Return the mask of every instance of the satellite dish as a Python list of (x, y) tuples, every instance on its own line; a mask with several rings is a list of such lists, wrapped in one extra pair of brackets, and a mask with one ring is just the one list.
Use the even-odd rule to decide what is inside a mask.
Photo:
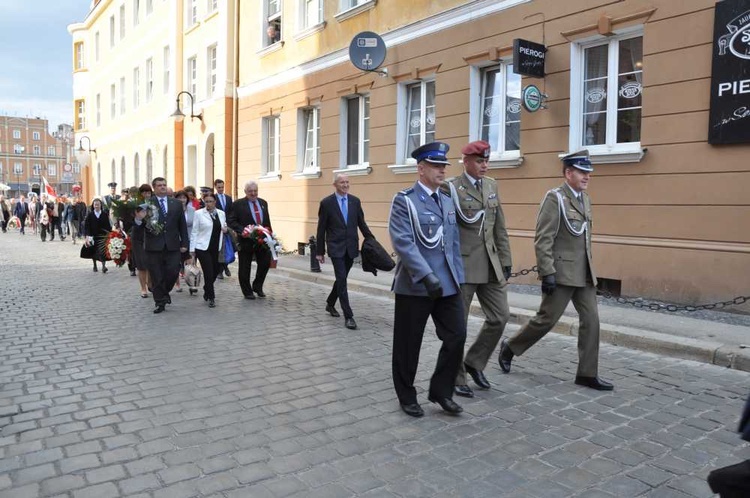
[(386, 56), (386, 46), (384, 41), (378, 34), (368, 31), (364, 31), (354, 36), (350, 44), (349, 51), (350, 60), (354, 66), (363, 71), (376, 71), (383, 63)]

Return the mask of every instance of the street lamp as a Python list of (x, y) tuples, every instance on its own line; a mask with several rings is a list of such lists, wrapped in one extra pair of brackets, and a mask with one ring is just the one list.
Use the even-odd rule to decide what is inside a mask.
[[(89, 136), (82, 136), (79, 140), (79, 146), (76, 150), (76, 158), (78, 162), (84, 169), (84, 184), (83, 191), (84, 197), (89, 197), (92, 193), (90, 189), (94, 189), (90, 182), (90, 168), (88, 168), (90, 158), (92, 153), (96, 155), (96, 148), (91, 149), (91, 142)], [(87, 147), (85, 150), (82, 144), (84, 139), (87, 141)]]
[(194, 96), (190, 92), (186, 91), (182, 91), (177, 94), (176, 103), (176, 109), (171, 116), (177, 122), (181, 122), (184, 120), (185, 116), (181, 109), (180, 102), (180, 96), (184, 94), (188, 95), (190, 98), (191, 113), (190, 115), (191, 121), (193, 118), (197, 118), (203, 122), (203, 115), (202, 110), (198, 115), (194, 114)]

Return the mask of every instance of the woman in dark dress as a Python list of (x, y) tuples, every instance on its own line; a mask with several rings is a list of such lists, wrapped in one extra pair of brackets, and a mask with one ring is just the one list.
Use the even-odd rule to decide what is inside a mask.
[[(134, 264), (137, 270), (140, 287), (140, 294), (142, 298), (148, 298), (148, 289), (150, 286), (149, 275), (146, 264), (146, 257), (144, 245), (144, 231), (131, 229), (131, 247)], [(148, 202), (154, 192), (150, 184), (142, 184), (138, 190), (139, 195), (144, 199), (144, 202)]]
[(208, 301), (209, 307), (215, 307), (215, 300), (214, 283), (219, 272), (219, 249), (222, 245), (223, 237), (227, 230), (226, 219), (224, 212), (216, 208), (216, 198), (214, 194), (209, 194), (204, 197), (205, 208), (195, 211), (190, 239), (190, 254), (193, 259), (197, 257), (204, 275), (204, 300)]
[(91, 210), (86, 218), (85, 225), (85, 232), (88, 237), (92, 237), (93, 241), (86, 239), (95, 245), (96, 251), (92, 258), (93, 262), (93, 271), (97, 273), (97, 260), (102, 262), (102, 272), (107, 273), (105, 252), (104, 249), (104, 243), (108, 234), (112, 229), (108, 214), (102, 210), (102, 203), (100, 199), (96, 198), (92, 203)]

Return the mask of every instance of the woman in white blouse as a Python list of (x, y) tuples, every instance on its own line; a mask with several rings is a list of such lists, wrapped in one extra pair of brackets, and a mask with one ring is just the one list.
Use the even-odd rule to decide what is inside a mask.
[(204, 278), (204, 298), (211, 308), (215, 307), (215, 299), (214, 284), (219, 271), (219, 251), (222, 245), (224, 235), (227, 231), (226, 218), (224, 212), (216, 208), (216, 196), (212, 193), (206, 195), (203, 199), (206, 207), (195, 211), (190, 239), (190, 254), (192, 258), (198, 260), (202, 269)]

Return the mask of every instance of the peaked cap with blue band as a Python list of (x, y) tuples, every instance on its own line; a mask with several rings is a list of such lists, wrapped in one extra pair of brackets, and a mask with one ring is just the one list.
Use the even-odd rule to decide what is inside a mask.
[(424, 161), (432, 164), (441, 165), (448, 165), (451, 163), (447, 160), (446, 155), (450, 148), (448, 144), (441, 142), (433, 142), (421, 146), (413, 151), (411, 155), (417, 162)]
[(594, 170), (590, 159), (588, 150), (584, 149), (567, 155), (562, 158), (563, 166), (571, 166), (582, 171), (587, 172), (593, 172)]

